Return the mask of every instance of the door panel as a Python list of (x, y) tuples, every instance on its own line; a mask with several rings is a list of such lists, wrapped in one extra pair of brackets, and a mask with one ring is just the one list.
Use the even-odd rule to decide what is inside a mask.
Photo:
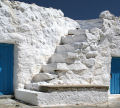
[(111, 77), (110, 86), (110, 90), (111, 94), (120, 94), (120, 58), (119, 58), (115, 57), (117, 58), (112, 58), (111, 69)]
[(0, 95), (5, 94), (3, 95), (13, 94), (13, 63), (14, 59), (13, 61), (14, 55), (13, 57), (14, 51), (14, 45), (10, 44), (0, 44)]

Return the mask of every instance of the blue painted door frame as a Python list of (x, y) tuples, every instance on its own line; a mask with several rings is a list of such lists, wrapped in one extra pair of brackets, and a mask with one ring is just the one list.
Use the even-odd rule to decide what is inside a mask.
[(110, 93), (113, 94), (120, 94), (120, 58), (114, 57), (112, 58), (111, 67), (111, 75), (110, 88)]
[(0, 44), (0, 95), (8, 95), (13, 94), (13, 66), (14, 62), (13, 64), (14, 60), (14, 45), (12, 44)]

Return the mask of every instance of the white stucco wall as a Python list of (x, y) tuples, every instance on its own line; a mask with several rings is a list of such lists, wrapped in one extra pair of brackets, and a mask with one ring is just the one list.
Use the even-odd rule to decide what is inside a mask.
[[(79, 24), (73, 20), (65, 17), (61, 11), (56, 9), (40, 7), (34, 4), (27, 4), (20, 2), (11, 2), (7, 0), (1, 0), (0, 3), (0, 43), (10, 43), (15, 45), (14, 58), (14, 84), (15, 88), (24, 88), (24, 84), (30, 84), (34, 76), (39, 73), (43, 64), (46, 64), (50, 57), (54, 54), (56, 47), (60, 42), (62, 37), (63, 41), (73, 45), (73, 41), (70, 43), (66, 38), (69, 30), (74, 29), (79, 30), (76, 28), (80, 28)], [(116, 17), (108, 11), (105, 11), (100, 14), (100, 18), (103, 20), (102, 27), (100, 28), (85, 29), (83, 34), (86, 38), (85, 42), (82, 43), (84, 48), (76, 50), (77, 54), (78, 52), (79, 59), (74, 62), (72, 66), (68, 66), (66, 62), (63, 64), (58, 64), (63, 68), (69, 69), (66, 73), (60, 73), (57, 78), (52, 80), (48, 82), (42, 80), (42, 84), (70, 84), (105, 85), (109, 85), (110, 81), (111, 56), (120, 56), (120, 21), (119, 17)], [(75, 39), (78, 40), (82, 38), (81, 35)], [(72, 68), (78, 69), (78, 73)], [(67, 49), (71, 49), (71, 47), (67, 46)], [(76, 30), (74, 35), (76, 35)], [(73, 56), (72, 54), (68, 56)], [(82, 69), (84, 67), (84, 72)], [(83, 71), (79, 71), (80, 69)]]
[[(35, 76), (34, 77), (35, 82), (30, 84), (26, 85), (26, 88), (29, 89), (36, 90), (41, 85), (60, 85), (58, 84), (67, 85), (77, 85), (75, 84), (84, 85), (99, 85), (110, 86), (110, 80), (111, 62), (111, 58), (114, 57), (120, 57), (120, 44), (120, 18), (113, 15), (108, 11), (105, 11), (101, 13), (99, 18), (102, 20), (101, 27), (93, 27), (89, 29), (82, 29), (81, 25), (81, 29), (78, 29), (70, 31), (69, 32), (67, 36), (63, 36), (61, 40), (62, 45), (58, 45), (56, 49), (56, 52), (51, 57), (51, 59), (48, 65), (42, 67), (43, 71), (39, 74)], [(50, 75), (47, 73), (52, 73), (52, 75), (57, 75), (56, 79), (52, 79)], [(50, 80), (46, 81), (47, 78), (51, 78), (52, 80)]]
[(67, 34), (68, 30), (72, 29), (79, 28), (79, 26), (76, 22), (71, 19), (64, 17), (64, 14), (59, 10), (48, 8), (40, 7), (34, 4), (27, 4), (20, 2), (15, 2), (13, 1), (11, 2), (7, 0), (1, 0), (0, 3), (0, 42), (3, 43), (8, 43), (15, 44), (14, 55), (15, 55), (14, 60), (14, 84), (15, 88), (24, 88), (24, 84), (29, 83), (34, 75), (40, 72), (41, 64), (46, 64), (47, 61), (52, 54), (53, 54), (56, 47), (59, 43), (62, 36)]

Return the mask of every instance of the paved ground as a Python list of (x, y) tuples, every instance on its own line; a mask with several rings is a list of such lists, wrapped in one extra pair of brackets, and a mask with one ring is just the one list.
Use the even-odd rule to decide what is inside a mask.
[[(16, 100), (12, 99), (0, 99), (0, 108), (32, 108), (32, 106), (28, 105), (25, 104)], [(34, 108), (34, 107), (33, 106), (33, 108)]]
[[(29, 105), (22, 102), (18, 101), (14, 99), (0, 99), (0, 108), (41, 108), (41, 107)], [(86, 107), (87, 106), (82, 107), (78, 106), (74, 107), (50, 107), (53, 108), (120, 108), (120, 95), (113, 95), (109, 97), (109, 100), (108, 105), (104, 105), (96, 106), (97, 105)]]
[(120, 95), (113, 95), (109, 96), (109, 104), (110, 108), (120, 108)]

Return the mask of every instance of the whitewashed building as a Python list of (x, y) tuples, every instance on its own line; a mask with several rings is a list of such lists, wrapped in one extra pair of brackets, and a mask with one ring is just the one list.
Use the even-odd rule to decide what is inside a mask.
[[(119, 88), (117, 88), (119, 82), (116, 83), (114, 79), (120, 80), (119, 79), (117, 71), (113, 72), (110, 70), (119, 69), (119, 59), (114, 57), (120, 57), (120, 18), (113, 15), (108, 11), (105, 11), (101, 13), (98, 19), (83, 21), (81, 20), (75, 21), (69, 18), (65, 17), (63, 13), (59, 10), (48, 8), (40, 7), (34, 4), (27, 4), (20, 2), (11, 2), (7, 0), (0, 0), (0, 65), (0, 94), (3, 95), (14, 94), (16, 99), (35, 105), (43, 106), (66, 105), (81, 105), (85, 104), (90, 105), (107, 103), (108, 99), (108, 94), (113, 93), (119, 93)], [(110, 72), (112, 80), (110, 85)], [(116, 67), (110, 68), (113, 66), (118, 66), (118, 68)], [(116, 84), (116, 88), (112, 86)], [(111, 65), (111, 61), (113, 65)]]

